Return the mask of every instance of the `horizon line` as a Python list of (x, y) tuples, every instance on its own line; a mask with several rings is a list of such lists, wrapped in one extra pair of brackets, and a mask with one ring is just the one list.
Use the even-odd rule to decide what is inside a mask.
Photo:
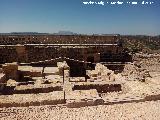
[(154, 35), (149, 34), (151, 35), (148, 34), (126, 34), (112, 33), (91, 33), (93, 34), (89, 33), (90, 34), (86, 33), (76, 33), (69, 31), (60, 31), (52, 33), (50, 32), (0, 32), (1, 36), (3, 34), (41, 34), (56, 35), (114, 35), (129, 36), (160, 36), (160, 34)]

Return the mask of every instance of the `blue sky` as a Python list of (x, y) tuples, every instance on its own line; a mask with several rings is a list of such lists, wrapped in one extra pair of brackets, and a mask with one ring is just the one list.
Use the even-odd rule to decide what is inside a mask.
[[(154, 0), (154, 4), (148, 5), (140, 5), (142, 4), (134, 5), (125, 4), (121, 5), (115, 5), (105, 4), (104, 6), (100, 5), (84, 5), (82, 1), (91, 1), (89, 0), (0, 0), (0, 33), (13, 32), (43, 32), (54, 33), (60, 31), (70, 31), (78, 33), (93, 34), (98, 34), (96, 33), (103, 34), (133, 34), (131, 35), (139, 34), (152, 35), (156, 35), (160, 34), (160, 2)], [(103, 0), (103, 2), (112, 1), (112, 0), (108, 0)], [(144, 0), (135, 0), (134, 1), (141, 2)], [(91, 0), (95, 2), (102, 0)], [(123, 0), (119, 0), (126, 2), (127, 0)], [(134, 0), (129, 0), (128, 1), (132, 2)], [(150, 2), (152, 0), (147, 0)], [(113, 0), (114, 1), (119, 1), (117, 0)]]

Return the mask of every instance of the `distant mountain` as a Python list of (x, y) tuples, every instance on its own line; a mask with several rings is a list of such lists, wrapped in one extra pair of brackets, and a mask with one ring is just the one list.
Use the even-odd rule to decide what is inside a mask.
[(12, 32), (10, 33), (0, 33), (2, 35), (48, 35), (50, 33), (45, 33), (31, 32)]
[(38, 34), (38, 32), (11, 32), (11, 34)]
[(77, 35), (79, 34), (69, 31), (60, 31), (57, 33), (45, 33), (31, 32), (18, 32), (4, 33), (0, 33), (0, 35)]
[(47, 34), (49, 33), (44, 33), (32, 32), (11, 32), (11, 34), (17, 34), (30, 35), (36, 35)]
[(54, 34), (59, 35), (76, 35), (78, 34), (70, 31), (59, 31), (58, 33), (54, 33)]

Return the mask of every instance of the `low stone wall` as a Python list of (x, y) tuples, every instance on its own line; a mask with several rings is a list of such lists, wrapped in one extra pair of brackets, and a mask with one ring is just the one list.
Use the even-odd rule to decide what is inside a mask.
[(13, 94), (34, 94), (43, 93), (47, 93), (55, 91), (63, 91), (63, 86), (57, 85), (58, 86), (53, 86), (49, 85), (51, 86), (46, 86), (36, 87), (33, 85), (28, 87), (27, 88), (25, 84), (23, 88), (23, 85), (20, 86), (15, 86), (17, 87), (13, 86), (5, 86), (3, 89), (2, 94), (10, 95)]
[(122, 91), (121, 84), (90, 84), (86, 85), (74, 85), (73, 90), (84, 90), (95, 89), (99, 92), (97, 93), (100, 93), (115, 92)]
[(14, 92), (14, 94), (32, 94), (35, 93), (33, 94), (42, 93), (47, 93), (55, 91), (62, 91), (63, 90), (62, 86), (56, 86), (54, 87), (41, 88), (37, 88), (29, 89), (19, 90), (15, 89)]
[(35, 106), (46, 105), (50, 105), (65, 104), (64, 95), (63, 91), (53, 91), (55, 92), (48, 93), (32, 94), (27, 94), (23, 95), (19, 94), (11, 95), (4, 96), (0, 96), (0, 107), (22, 107)]
[(154, 100), (152, 101), (159, 100), (160, 100), (160, 94), (156, 95), (150, 95), (145, 97), (145, 100), (147, 101), (151, 101)]

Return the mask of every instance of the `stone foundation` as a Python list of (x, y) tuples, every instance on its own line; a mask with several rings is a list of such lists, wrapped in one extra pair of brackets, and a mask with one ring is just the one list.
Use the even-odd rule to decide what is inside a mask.
[(83, 84), (79, 85), (81, 84), (77, 85), (79, 84), (74, 85), (73, 90), (85, 90), (96, 89), (98, 92), (99, 93), (116, 92), (122, 91), (121, 84), (94, 84), (90, 83), (92, 84)]

